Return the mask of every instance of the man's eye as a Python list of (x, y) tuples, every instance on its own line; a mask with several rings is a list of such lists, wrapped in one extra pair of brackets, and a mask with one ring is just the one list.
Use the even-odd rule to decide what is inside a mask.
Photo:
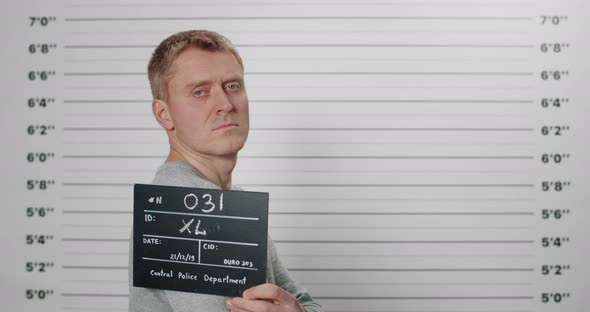
[(235, 90), (239, 89), (240, 85), (236, 83), (232, 83), (234, 84), (230, 84), (226, 86), (226, 88), (231, 90)]
[(194, 93), (195, 95), (200, 96), (204, 95), (205, 93), (205, 91), (203, 90), (196, 90)]

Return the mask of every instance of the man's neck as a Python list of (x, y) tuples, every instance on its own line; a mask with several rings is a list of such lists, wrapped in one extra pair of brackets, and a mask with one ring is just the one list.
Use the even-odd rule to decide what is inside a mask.
[(205, 176), (208, 180), (226, 190), (231, 189), (232, 172), (235, 167), (237, 160), (237, 155), (226, 157), (218, 157), (210, 155), (195, 155), (183, 153), (171, 147), (169, 155), (165, 162), (176, 161), (186, 161), (194, 167)]

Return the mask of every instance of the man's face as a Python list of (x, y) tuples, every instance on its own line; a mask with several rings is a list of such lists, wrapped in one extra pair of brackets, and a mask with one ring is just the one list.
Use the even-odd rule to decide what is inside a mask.
[(194, 153), (221, 156), (236, 154), (244, 145), (249, 131), (249, 121), (248, 100), (245, 88), (242, 69), (233, 54), (226, 52), (212, 52), (189, 48), (181, 53), (173, 63), (173, 73), (168, 85), (168, 106), (175, 131), (175, 135), (182, 148)]

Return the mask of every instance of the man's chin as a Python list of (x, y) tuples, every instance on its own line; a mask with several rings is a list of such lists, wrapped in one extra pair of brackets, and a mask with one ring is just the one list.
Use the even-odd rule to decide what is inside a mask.
[(245, 145), (245, 141), (241, 142), (232, 142), (223, 147), (218, 150), (219, 154), (217, 155), (221, 156), (236, 157), (238, 153), (244, 146)]

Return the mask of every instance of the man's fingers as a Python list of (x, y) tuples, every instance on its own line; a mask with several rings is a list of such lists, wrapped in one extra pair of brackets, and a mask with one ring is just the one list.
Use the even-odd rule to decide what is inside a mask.
[(305, 310), (299, 303), (296, 298), (289, 293), (278, 286), (273, 284), (263, 284), (251, 288), (243, 292), (243, 298), (233, 298), (227, 301), (226, 304), (227, 308), (233, 311), (261, 312), (282, 311), (300, 312)]
[(226, 306), (230, 311), (235, 312), (248, 312), (275, 311), (275, 307), (279, 306), (271, 302), (262, 300), (252, 300), (236, 297), (226, 301)]
[(272, 301), (283, 305), (287, 304), (292, 304), (296, 299), (289, 293), (276, 285), (267, 283), (253, 287), (245, 291), (244, 292), (243, 297), (247, 299), (264, 299)]

